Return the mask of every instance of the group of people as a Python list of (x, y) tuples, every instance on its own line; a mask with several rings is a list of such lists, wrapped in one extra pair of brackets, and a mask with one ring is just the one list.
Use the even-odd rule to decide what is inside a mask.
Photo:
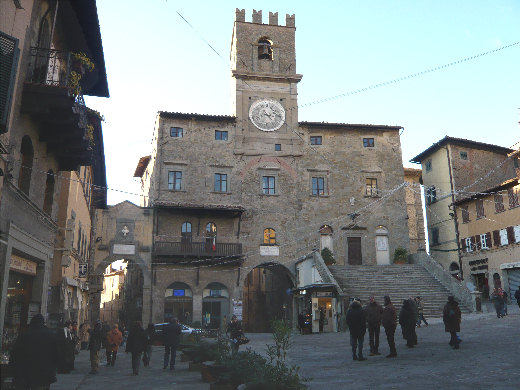
[[(378, 304), (373, 295), (366, 306), (362, 307), (361, 302), (355, 299), (351, 304), (346, 315), (346, 322), (349, 329), (353, 360), (362, 361), (366, 360), (363, 354), (364, 337), (368, 328), (369, 336), (370, 356), (380, 355), (379, 348), (379, 339), (381, 324), (384, 328), (390, 352), (386, 357), (391, 358), (398, 357), (394, 338), (398, 321), (401, 327), (402, 334), (408, 348), (413, 348), (417, 343), (416, 327), (420, 327), (422, 322), (428, 325), (424, 315), (424, 305), (419, 297), (404, 300), (398, 316), (389, 296), (384, 296), (384, 306)], [(449, 345), (458, 350), (461, 340), (456, 332), (460, 332), (461, 312), (453, 296), (449, 296), (443, 311), (443, 320), (445, 327), (445, 331), (451, 334)]]
[[(501, 318), (508, 315), (508, 310), (507, 305), (508, 295), (506, 291), (499, 287), (495, 287), (493, 292), (491, 296), (492, 300), (493, 300), (497, 318)], [(516, 292), (515, 295), (516, 298)]]

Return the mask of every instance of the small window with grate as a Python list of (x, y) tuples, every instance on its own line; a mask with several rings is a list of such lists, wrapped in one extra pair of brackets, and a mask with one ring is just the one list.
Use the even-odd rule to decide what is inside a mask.
[(281, 144), (275, 144), (275, 151), (281, 151)]
[(310, 144), (313, 145), (322, 145), (322, 136), (310, 136)]
[(468, 160), (468, 153), (465, 151), (460, 151), (460, 158), (463, 160)]

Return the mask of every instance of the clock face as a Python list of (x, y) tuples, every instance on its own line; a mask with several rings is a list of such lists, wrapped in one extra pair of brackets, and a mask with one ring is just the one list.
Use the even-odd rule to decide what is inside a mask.
[(265, 99), (256, 101), (251, 106), (249, 112), (249, 116), (252, 123), (260, 130), (268, 132), (274, 131), (280, 128), (285, 121), (285, 111), (282, 105), (278, 101)]

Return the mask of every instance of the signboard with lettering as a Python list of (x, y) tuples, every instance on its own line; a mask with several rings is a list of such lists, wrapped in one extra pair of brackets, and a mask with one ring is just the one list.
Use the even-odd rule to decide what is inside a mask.
[(260, 255), (263, 256), (279, 256), (279, 247), (277, 246), (260, 246)]
[(235, 315), (240, 322), (242, 319), (243, 308), (242, 304), (242, 300), (237, 300), (233, 299), (232, 301), (233, 305), (233, 315)]
[(13, 254), (11, 255), (10, 270), (22, 273), (35, 276), (37, 268), (37, 263), (23, 258)]
[(113, 247), (113, 254), (126, 255), (134, 255), (135, 253), (135, 245), (131, 244), (114, 244)]
[(79, 277), (82, 278), (86, 278), (87, 276), (88, 268), (88, 264), (86, 263), (80, 263), (79, 266)]

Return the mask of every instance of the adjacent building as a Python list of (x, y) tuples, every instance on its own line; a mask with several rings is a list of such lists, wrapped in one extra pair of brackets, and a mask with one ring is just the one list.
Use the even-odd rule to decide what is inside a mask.
[(422, 186), (422, 169), (404, 168), (404, 177), (407, 184), (406, 191), (406, 201), (408, 224), (410, 243), (410, 255), (421, 251), (425, 251), (426, 247), (423, 211), (423, 197), (421, 192)]
[[(52, 284), (54, 264), (63, 248), (55, 240), (66, 235), (70, 228), (63, 221), (71, 216), (72, 212), (64, 211), (69, 202), (60, 192), (68, 186), (81, 197), (88, 198), (89, 179), (77, 188), (69, 185), (73, 180), (83, 180), (82, 176), (93, 163), (93, 157), (103, 152), (97, 128), (90, 123), (83, 95), (108, 97), (108, 90), (99, 24), (95, 0), (72, 1), (20, 0), (22, 1), (2, 1), (0, 17), (0, 80), (0, 183), (0, 332), (2, 336), (2, 349), (7, 347), (37, 312), (47, 315), (53, 295)], [(79, 267), (61, 272), (62, 264), (78, 264), (63, 260), (56, 273), (67, 280), (62, 296), (73, 310), (79, 309), (69, 288), (78, 275)], [(88, 206), (80, 206), (85, 232), (81, 234), (81, 247), (88, 245)], [(97, 174), (97, 182), (103, 182), (103, 174)], [(104, 170), (104, 159), (102, 166), (95, 168)]]
[(268, 25), (263, 23), (261, 11), (253, 11), (252, 22), (245, 22), (245, 10), (237, 10), (232, 37), (231, 51), (233, 96), (233, 115), (194, 114), (162, 111), (157, 114), (151, 154), (140, 159), (135, 172), (142, 182), (141, 206), (154, 209), (154, 249), (152, 257), (153, 322), (159, 322), (173, 316), (185, 321), (200, 322), (217, 328), (233, 313), (243, 318), (246, 329), (266, 330), (271, 318), (294, 316), (292, 290), (295, 286), (296, 259), (320, 247), (330, 247), (338, 264), (389, 264), (396, 248), (410, 249), (399, 133), (401, 126), (316, 122), (299, 122), (298, 114), (297, 86), (303, 75), (296, 73), (295, 32), (295, 16), (287, 14), (285, 25), (278, 24), (278, 13), (269, 13)]
[(518, 163), (517, 159), (509, 157), (513, 149), (490, 144), (446, 136), (412, 159), (411, 162), (421, 164), (424, 190), (428, 236), (431, 256), (454, 275), (459, 278), (464, 277), (463, 270), (462, 248), (460, 247), (461, 231), (461, 222), (456, 211), (457, 203), (474, 195), (495, 187), (508, 180), (516, 177), (515, 167)]

